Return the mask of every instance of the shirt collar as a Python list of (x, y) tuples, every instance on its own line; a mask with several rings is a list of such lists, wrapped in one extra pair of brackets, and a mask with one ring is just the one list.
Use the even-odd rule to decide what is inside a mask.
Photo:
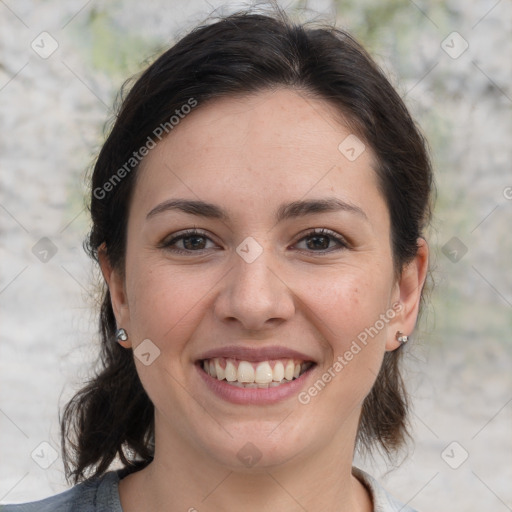
[(373, 501), (373, 512), (417, 512), (407, 505), (402, 503), (397, 500), (384, 489), (376, 479), (364, 471), (356, 467), (352, 467), (352, 474), (368, 489)]

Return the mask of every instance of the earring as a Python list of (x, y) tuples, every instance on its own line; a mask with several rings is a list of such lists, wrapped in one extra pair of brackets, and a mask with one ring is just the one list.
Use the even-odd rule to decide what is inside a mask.
[(122, 341), (126, 341), (128, 338), (127, 332), (122, 328), (121, 328), (117, 330), (116, 335), (115, 335), (118, 342)]
[(402, 345), (408, 342), (408, 336), (403, 334), (401, 331), (397, 331), (396, 334), (396, 338), (400, 343)]

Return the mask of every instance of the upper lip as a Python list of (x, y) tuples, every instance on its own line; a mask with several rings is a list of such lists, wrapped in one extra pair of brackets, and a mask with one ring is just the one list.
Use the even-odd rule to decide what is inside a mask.
[(300, 360), (306, 362), (315, 362), (310, 356), (295, 350), (281, 346), (253, 347), (237, 345), (230, 345), (209, 350), (198, 357), (198, 360), (202, 360), (216, 358), (230, 358), (252, 362), (280, 359), (291, 359)]

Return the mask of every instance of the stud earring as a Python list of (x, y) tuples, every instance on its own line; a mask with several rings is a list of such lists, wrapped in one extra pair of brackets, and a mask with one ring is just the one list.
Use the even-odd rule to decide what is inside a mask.
[(408, 336), (403, 334), (401, 331), (397, 331), (396, 334), (396, 338), (400, 343), (402, 345), (408, 342)]
[(117, 330), (116, 334), (116, 338), (118, 342), (123, 341), (127, 341), (128, 337), (127, 332), (122, 328), (121, 328)]

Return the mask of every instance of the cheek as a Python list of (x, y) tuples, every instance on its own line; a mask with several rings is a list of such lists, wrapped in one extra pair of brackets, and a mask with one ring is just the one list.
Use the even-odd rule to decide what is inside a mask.
[(296, 290), (301, 290), (297, 294), (306, 305), (305, 314), (310, 311), (312, 316), (311, 320), (322, 332), (331, 343), (334, 349), (341, 349), (361, 332), (375, 323), (381, 313), (385, 312), (389, 290), (389, 284), (377, 273), (372, 273), (370, 277), (367, 269), (340, 269), (328, 274), (307, 274), (297, 281)]
[[(327, 393), (322, 393), (322, 400), (332, 403), (344, 404), (349, 409), (362, 401), (372, 387), (380, 368), (385, 350), (388, 323), (379, 319), (387, 310), (387, 298), (389, 294), (389, 284), (383, 274), (373, 273), (369, 276), (369, 272), (361, 269), (344, 272), (337, 272), (337, 276), (305, 278), (302, 283), (303, 291), (302, 296), (307, 298), (305, 312), (325, 344), (325, 352), (331, 355), (323, 362), (322, 372), (326, 380), (332, 383)], [(313, 395), (317, 392), (312, 390)]]
[[(152, 263), (133, 262), (131, 278), (127, 283), (127, 290), (129, 298), (130, 316), (131, 325), (139, 340), (150, 338), (161, 350), (170, 351), (176, 351), (185, 344), (198, 322), (197, 316), (201, 309), (202, 301), (208, 300), (208, 290), (212, 289), (209, 280), (204, 279), (205, 274), (191, 273), (189, 269), (170, 268), (169, 264), (161, 263)], [(174, 343), (167, 343), (170, 339)]]

